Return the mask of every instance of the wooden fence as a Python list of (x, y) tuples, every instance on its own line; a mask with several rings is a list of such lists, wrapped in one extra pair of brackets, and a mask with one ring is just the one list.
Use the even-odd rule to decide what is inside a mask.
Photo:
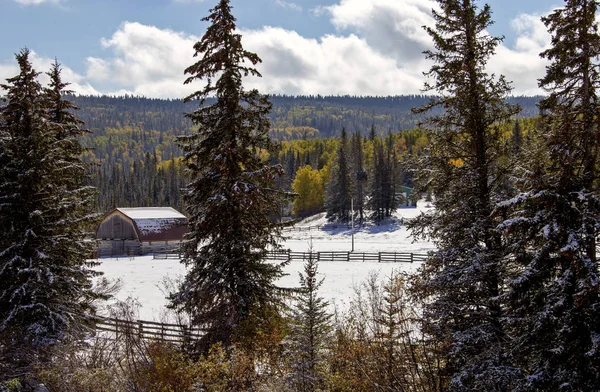
[[(272, 251), (267, 254), (267, 260), (284, 261), (304, 261), (311, 257), (319, 261), (325, 262), (330, 261), (357, 262), (376, 262), (395, 263), (402, 262), (409, 263), (426, 261), (428, 256), (424, 254), (393, 252), (375, 252), (369, 253), (342, 251), (333, 251), (315, 252), (311, 253), (307, 252), (293, 252), (288, 250), (286, 251)], [(154, 252), (154, 259), (181, 259), (182, 255), (179, 253), (174, 253)]]
[(139, 320), (132, 321), (108, 317), (96, 317), (96, 331), (112, 333), (111, 337), (117, 340), (123, 336), (135, 336), (141, 339), (168, 342), (178, 344), (183, 344), (199, 340), (203, 335), (203, 331), (198, 328), (191, 328), (184, 325), (162, 323)]
[[(311, 253), (307, 252), (293, 252), (288, 249), (283, 251), (276, 251), (268, 252), (266, 259), (276, 261), (304, 261), (312, 257), (320, 262), (336, 261), (347, 262), (355, 262), (402, 263), (425, 262), (428, 256), (424, 254), (393, 252), (379, 252), (367, 253), (343, 251), (333, 251), (315, 252)], [(181, 259), (182, 255), (179, 253), (160, 253), (154, 252), (154, 259)]]
[(156, 259), (181, 259), (182, 257), (182, 253), (178, 251), (157, 251), (153, 252), (153, 258)]
[(311, 257), (320, 262), (334, 261), (353, 262), (393, 262), (391, 263), (404, 262), (410, 263), (415, 262), (423, 262), (429, 257), (425, 254), (390, 252), (363, 253), (359, 252), (339, 251), (315, 252), (311, 253), (307, 252), (277, 251), (275, 252), (269, 252), (267, 258), (271, 260), (288, 261), (305, 261)]
[[(348, 224), (337, 225), (325, 224), (326, 225), (306, 226), (292, 226), (283, 228), (283, 232), (299, 232), (312, 231), (327, 230), (348, 229), (352, 229), (352, 226)], [(355, 225), (355, 229), (359, 228), (359, 225)]]

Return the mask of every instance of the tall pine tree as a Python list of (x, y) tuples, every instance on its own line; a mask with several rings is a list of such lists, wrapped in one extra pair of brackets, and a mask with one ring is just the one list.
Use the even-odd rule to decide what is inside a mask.
[(350, 175), (350, 163), (348, 159), (348, 141), (346, 129), (343, 127), (341, 135), (339, 147), (337, 153), (337, 160), (331, 171), (331, 177), (326, 187), (326, 203), (327, 216), (329, 220), (349, 221), (350, 217), (352, 194), (352, 179)]
[(543, 19), (552, 37), (552, 47), (541, 54), (550, 62), (545, 77), (540, 80), (540, 86), (550, 93), (540, 102), (541, 124), (535, 138), (543, 143), (542, 148), (529, 152), (530, 160), (519, 173), (520, 194), (501, 205), (499, 210), (508, 217), (503, 225), (510, 253), (507, 258), (512, 273), (508, 302), (514, 321), (516, 342), (514, 356), (525, 372), (521, 390), (597, 390), (600, 383), (600, 353), (599, 349), (600, 321), (599, 275), (596, 251), (600, 214), (598, 154), (600, 150), (599, 108), (597, 91), (600, 87), (600, 38), (597, 21), (597, 0), (567, 0), (564, 6)]
[[(281, 266), (265, 261), (268, 250), (278, 247), (280, 232), (278, 225), (273, 222), (270, 215), (275, 212), (280, 194), (275, 191), (273, 185), (275, 177), (282, 174), (280, 166), (269, 166), (261, 157), (261, 152), (270, 150), (272, 145), (268, 136), (270, 102), (256, 90), (245, 91), (241, 82), (244, 76), (261, 76), (254, 67), (260, 60), (257, 55), (243, 49), (240, 35), (235, 32), (235, 20), (228, 0), (220, 0), (204, 20), (210, 23), (206, 33), (194, 46), (196, 56), (201, 59), (186, 69), (186, 84), (199, 80), (206, 81), (205, 87), (187, 97), (186, 102), (199, 99), (200, 107), (187, 115), (198, 128), (193, 134), (180, 140), (191, 180), (184, 194), (190, 232), (184, 248), (183, 262), (190, 268), (178, 292), (172, 295), (172, 305), (191, 314), (192, 323), (207, 329), (198, 349), (205, 352), (214, 343), (221, 342), (226, 346), (253, 336), (242, 336), (241, 330), (251, 331), (255, 315), (278, 302), (279, 291), (273, 282), (282, 275)], [(214, 104), (205, 104), (208, 96), (216, 97)]]
[(366, 185), (368, 178), (367, 172), (364, 167), (364, 148), (360, 132), (356, 132), (352, 135), (351, 142), (351, 154), (352, 158), (351, 160), (352, 174), (354, 177), (354, 185), (353, 190), (354, 206), (355, 210), (358, 210), (359, 217), (361, 224), (364, 219), (365, 183)]
[(91, 243), (86, 240), (86, 227), (94, 216), (88, 213), (93, 191), (83, 185), (86, 171), (81, 159), (82, 150), (77, 139), (79, 121), (67, 111), (73, 107), (61, 97), (66, 85), (60, 79), (60, 72), (57, 64), (51, 69), (51, 86), (44, 92), (37, 80), (38, 74), (32, 67), (29, 58), (30, 52), (25, 49), (16, 56), (21, 74), (7, 80), (1, 87), (6, 91), (6, 106), (0, 108), (0, 221), (3, 232), (0, 238), (0, 354), (0, 378), (21, 375), (35, 365), (52, 359), (52, 348), (63, 342), (82, 337), (94, 311), (93, 301), (96, 297), (92, 290), (91, 279), (95, 274), (86, 259), (91, 253)]
[(435, 91), (436, 97), (423, 107), (416, 109), (415, 113), (423, 113), (440, 106), (443, 112), (428, 119), (430, 147), (422, 161), (419, 182), (434, 193), (435, 211), (430, 215), (422, 216), (411, 224), (416, 234), (428, 234), (434, 241), (439, 250), (428, 259), (423, 268), (424, 285), (431, 298), (424, 310), (426, 320), (437, 339), (447, 345), (445, 369), (449, 382), (449, 389), (458, 391), (469, 390), (502, 391), (509, 390), (515, 372), (506, 359), (505, 348), (509, 339), (503, 327), (504, 314), (498, 298), (503, 294), (504, 274), (500, 263), (503, 253), (501, 239), (495, 229), (497, 223), (492, 215), (502, 175), (499, 159), (504, 145), (498, 123), (509, 120), (516, 110), (503, 101), (511, 88), (502, 76), (497, 79), (485, 71), (486, 64), (501, 39), (489, 36), (486, 30), (492, 22), (490, 6), (485, 5), (480, 9), (472, 0), (438, 0), (439, 11), (434, 10), (435, 28), (426, 28), (433, 41), (435, 49), (425, 53), (435, 63), (427, 74), (434, 80), (433, 84), (426, 83), (426, 91)]

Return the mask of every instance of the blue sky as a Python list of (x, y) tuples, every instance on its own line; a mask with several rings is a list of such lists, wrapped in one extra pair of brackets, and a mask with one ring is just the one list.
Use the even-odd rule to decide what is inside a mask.
[[(430, 0), (231, 0), (245, 48), (258, 53), (264, 62), (259, 68), (264, 78), (247, 81), (249, 87), (257, 87), (264, 93), (381, 95), (419, 93), (424, 80), (422, 74), (430, 66), (420, 53), (432, 45), (420, 26), (431, 23), (430, 11), (435, 3)], [(78, 93), (132, 94), (156, 97), (179, 98), (190, 92), (193, 87), (183, 85), (183, 69), (193, 62), (191, 45), (201, 36), (206, 26), (200, 20), (217, 0), (0, 0), (2, 7), (0, 17), (0, 79), (15, 75), (14, 53), (26, 46), (35, 53), (34, 64), (39, 71), (45, 71), (55, 56), (63, 64), (65, 77)], [(504, 74), (513, 81), (516, 95), (538, 93), (536, 79), (542, 76), (545, 64), (537, 55), (549, 44), (549, 38), (538, 18), (563, 2), (556, 0), (489, 0), (496, 23), (490, 29), (490, 34), (506, 36), (505, 41), (489, 65), (489, 71)]]

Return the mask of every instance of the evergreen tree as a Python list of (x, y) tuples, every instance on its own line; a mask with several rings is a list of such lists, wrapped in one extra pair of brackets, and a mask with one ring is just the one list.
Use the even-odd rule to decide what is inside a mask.
[(331, 316), (327, 311), (329, 303), (318, 296), (318, 291), (324, 280), (317, 277), (318, 263), (311, 250), (304, 266), (304, 274), (299, 274), (300, 280), (300, 289), (292, 316), (291, 329), (288, 342), (288, 354), (291, 359), (291, 370), (289, 377), (294, 391), (301, 391), (305, 392), (321, 390), (324, 382), (324, 352), (330, 336), (331, 328), (330, 322)]
[(425, 29), (433, 39), (435, 49), (427, 52), (427, 58), (435, 63), (427, 74), (434, 80), (433, 84), (426, 83), (425, 90), (437, 92), (428, 104), (414, 111), (424, 113), (436, 107), (444, 108), (443, 112), (428, 119), (430, 145), (428, 153), (423, 157), (418, 175), (421, 191), (432, 190), (435, 196), (435, 211), (411, 222), (415, 235), (429, 235), (436, 244), (438, 251), (427, 260), (422, 273), (423, 283), (431, 297), (423, 312), (428, 326), (439, 341), (446, 345), (445, 371), (449, 380), (449, 390), (463, 390), (508, 391), (517, 372), (506, 359), (506, 347), (510, 341), (503, 324), (504, 316), (499, 300), (505, 286), (501, 262), (503, 254), (501, 238), (496, 230), (497, 222), (492, 214), (503, 174), (499, 158), (504, 144), (497, 124), (508, 120), (517, 110), (503, 101), (511, 88), (502, 76), (498, 79), (485, 73), (486, 64), (501, 39), (489, 36), (486, 30), (492, 22), (490, 6), (485, 5), (480, 9), (472, 0), (438, 0), (439, 11), (434, 10), (435, 27)]
[(86, 259), (91, 253), (91, 243), (86, 240), (86, 229), (92, 217), (88, 212), (92, 194), (90, 189), (82, 185), (85, 178), (85, 167), (81, 160), (82, 149), (77, 140), (80, 122), (68, 111), (74, 107), (62, 96), (67, 85), (61, 81), (59, 65), (55, 63), (50, 73), (51, 81), (49, 88), (44, 92), (37, 80), (39, 74), (32, 68), (29, 58), (30, 52), (25, 48), (16, 57), (21, 73), (0, 86), (6, 91), (5, 106), (0, 109), (0, 221), (3, 231), (0, 237), (0, 356), (0, 379), (19, 376), (28, 371), (36, 364), (51, 361), (53, 348), (61, 343), (82, 337), (94, 311), (93, 300), (97, 298), (91, 287), (91, 278), (95, 275)]
[(514, 153), (518, 153), (522, 147), (523, 143), (523, 136), (521, 128), (520, 121), (516, 118), (513, 128), (511, 138), (512, 149)]
[[(172, 307), (190, 313), (192, 323), (207, 330), (199, 344), (198, 350), (206, 352), (213, 343), (220, 342), (227, 346), (245, 339), (252, 339), (254, 317), (278, 302), (280, 292), (273, 282), (282, 275), (281, 265), (266, 262), (265, 258), (269, 249), (277, 249), (280, 236), (279, 226), (271, 220), (270, 214), (275, 213), (280, 194), (273, 189), (274, 178), (282, 174), (280, 166), (268, 166), (261, 157), (261, 152), (271, 150), (272, 145), (268, 137), (269, 125), (268, 114), (271, 108), (269, 101), (256, 90), (246, 91), (241, 84), (243, 76), (261, 76), (252, 66), (261, 61), (257, 55), (243, 49), (240, 35), (235, 33), (235, 20), (228, 0), (220, 0), (204, 20), (210, 23), (206, 33), (193, 47), (200, 60), (186, 69), (187, 84), (199, 79), (206, 82), (204, 88), (187, 97), (185, 101), (200, 100), (200, 107), (187, 115), (198, 128), (192, 135), (180, 138), (191, 182), (186, 189), (184, 198), (189, 219), (189, 235), (185, 244), (183, 262), (190, 268), (179, 290), (171, 296)], [(213, 104), (206, 104), (206, 98), (213, 95), (217, 98)]]
[(372, 211), (371, 218), (378, 222), (385, 218), (386, 190), (388, 184), (386, 180), (387, 176), (386, 172), (387, 168), (383, 143), (382, 143), (380, 138), (376, 138), (374, 142), (374, 152), (372, 168), (371, 181), (369, 189), (370, 196), (368, 204), (369, 209)]
[(521, 390), (568, 390), (572, 391), (597, 390), (600, 383), (600, 352), (598, 346), (600, 326), (599, 272), (596, 252), (600, 214), (598, 154), (600, 147), (599, 111), (597, 91), (600, 87), (599, 61), (600, 53), (600, 37), (596, 18), (598, 2), (594, 0), (568, 0), (563, 7), (542, 18), (552, 36), (552, 47), (541, 54), (550, 61), (545, 77), (540, 80), (540, 86), (550, 93), (540, 102), (541, 126), (534, 139), (545, 145), (528, 153), (530, 159), (519, 177), (520, 194), (500, 206), (499, 211), (508, 216), (503, 227), (507, 237), (507, 246), (510, 252), (506, 260), (513, 272), (507, 300), (516, 326), (514, 335), (519, 343), (514, 349), (514, 356), (526, 373), (521, 386)]
[(367, 173), (364, 167), (364, 155), (362, 139), (360, 132), (357, 132), (352, 135), (351, 141), (352, 171), (355, 177), (353, 192), (354, 204), (355, 210), (358, 210), (360, 222), (363, 222), (364, 216), (365, 185), (368, 179)]
[(374, 140), (374, 153), (371, 180), (369, 188), (370, 196), (368, 206), (372, 211), (371, 218), (378, 222), (391, 215), (396, 209), (398, 201), (396, 197), (396, 185), (397, 179), (395, 174), (397, 169), (395, 153), (392, 151), (391, 140), (391, 134), (388, 138), (387, 149), (380, 137)]
[(348, 143), (346, 130), (343, 127), (341, 135), (339, 147), (337, 153), (337, 163), (332, 167), (330, 180), (327, 184), (326, 189), (326, 203), (327, 217), (331, 220), (347, 221), (350, 219), (351, 201), (352, 196), (351, 185), (350, 166), (348, 160)]

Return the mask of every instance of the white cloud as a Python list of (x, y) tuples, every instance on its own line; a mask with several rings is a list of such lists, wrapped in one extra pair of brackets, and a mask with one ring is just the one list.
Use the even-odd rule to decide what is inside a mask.
[(423, 56), (422, 52), (432, 46), (432, 41), (428, 35), (423, 29), (423, 25), (433, 25), (433, 19), (431, 15), (431, 9), (437, 6), (430, 0), (341, 0), (339, 4), (326, 7), (326, 11), (330, 13), (332, 22), (338, 31), (353, 31), (364, 37), (371, 47), (394, 58), (401, 67), (416, 63), (420, 63)]
[[(6, 79), (10, 78), (18, 74), (19, 70), (17, 65), (16, 62), (14, 64), (10, 63), (0, 63), (0, 84), (4, 84), (6, 83)], [(3, 95), (4, 93), (2, 89), (0, 89), (0, 95)]]
[(304, 9), (301, 6), (295, 3), (283, 0), (274, 0), (275, 4), (283, 8), (289, 9), (295, 11), (300, 12)]
[(92, 82), (103, 83), (109, 83), (121, 90), (133, 94), (154, 97), (181, 97), (193, 91), (193, 87), (183, 86), (184, 77), (183, 70), (193, 62), (193, 44), (198, 38), (169, 30), (162, 30), (153, 26), (149, 26), (134, 22), (124, 22), (110, 39), (102, 39), (102, 46), (111, 51), (112, 58), (101, 58), (89, 57), (87, 61), (88, 65), (87, 76)]
[[(343, 36), (327, 35), (318, 40), (305, 38), (295, 32), (273, 27), (265, 27), (260, 30), (241, 31), (245, 48), (259, 54), (263, 62), (257, 66), (264, 78), (247, 78), (247, 88), (257, 87), (264, 93), (384, 95), (417, 92), (421, 84), (419, 71), (399, 69), (394, 60), (374, 50), (362, 39), (355, 35)], [(132, 94), (159, 97), (182, 97), (200, 87), (198, 83), (184, 86), (183, 70), (194, 62), (192, 45), (198, 38), (137, 23), (126, 23), (109, 39), (103, 40), (103, 46), (113, 52), (110, 59), (88, 58), (88, 78), (95, 82), (111, 82), (122, 90)]]
[(353, 34), (346, 36), (326, 35), (318, 40), (304, 38), (295, 32), (273, 27), (266, 27), (260, 30), (243, 32), (244, 45), (250, 50), (258, 53), (264, 61), (258, 68), (264, 76), (261, 80), (248, 80), (248, 86), (259, 88), (263, 91), (273, 93), (299, 94), (339, 94), (362, 95), (387, 95), (409, 93), (418, 90), (421, 84), (420, 75), (397, 67), (394, 59), (380, 54), (368, 45), (366, 41)]
[[(314, 39), (304, 37), (293, 31), (268, 26), (257, 30), (242, 30), (244, 48), (260, 55), (263, 62), (257, 66), (264, 78), (248, 78), (245, 84), (247, 88), (255, 87), (265, 93), (310, 94), (389, 95), (420, 93), (424, 80), (422, 73), (430, 68), (421, 51), (431, 48), (431, 40), (421, 26), (434, 24), (429, 12), (435, 4), (430, 0), (339, 0), (338, 4), (320, 9), (329, 16), (338, 33)], [(65, 80), (73, 81), (73, 89), (83, 93), (94, 93), (95, 88), (107, 94), (131, 94), (152, 97), (174, 98), (183, 97), (202, 87), (199, 82), (184, 86), (184, 69), (198, 59), (193, 58), (193, 45), (199, 38), (191, 35), (134, 22), (124, 22), (112, 36), (100, 41), (106, 52), (105, 56), (87, 58), (87, 69), (85, 77), (65, 69)], [(548, 33), (537, 15), (520, 15), (512, 23), (519, 37), (511, 47), (501, 44), (488, 66), (491, 73), (502, 74), (514, 82), (514, 94), (540, 94), (536, 80), (543, 76), (545, 63), (538, 54), (549, 45)], [(7, 73), (7, 66), (0, 65), (0, 76)]]
[[(72, 90), (79, 94), (88, 95), (99, 95), (100, 93), (88, 82), (87, 82), (85, 77), (75, 72), (70, 68), (61, 64), (61, 75), (64, 82), (70, 83), (68, 89)], [(54, 63), (55, 59), (40, 56), (36, 53), (33, 50), (30, 55), (30, 60), (34, 69), (38, 72), (40, 72), (39, 79), (38, 79), (42, 85), (47, 85), (49, 82), (49, 78), (46, 73), (50, 70), (52, 64)], [(14, 61), (0, 64), (0, 82), (5, 83), (6, 79), (16, 76), (20, 71), (15, 59)]]
[(538, 79), (544, 76), (547, 60), (541, 58), (539, 54), (550, 46), (551, 38), (546, 28), (540, 19), (540, 15), (532, 15), (522, 14), (513, 20), (512, 25), (518, 35), (513, 48), (502, 44), (497, 49), (496, 54), (491, 60), (488, 67), (489, 71), (499, 74), (505, 75), (506, 79), (513, 82), (514, 95), (529, 95), (544, 94), (538, 86)]

